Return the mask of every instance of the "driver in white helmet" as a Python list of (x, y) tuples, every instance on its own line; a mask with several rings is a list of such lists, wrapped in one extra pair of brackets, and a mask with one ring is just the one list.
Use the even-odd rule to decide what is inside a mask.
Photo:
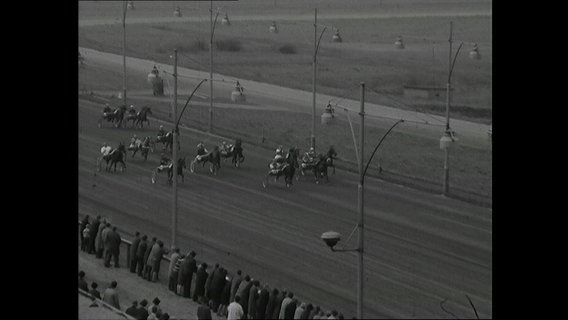
[(103, 142), (103, 146), (101, 148), (101, 153), (103, 156), (107, 156), (110, 152), (112, 148), (108, 145), (107, 144), (106, 142)]

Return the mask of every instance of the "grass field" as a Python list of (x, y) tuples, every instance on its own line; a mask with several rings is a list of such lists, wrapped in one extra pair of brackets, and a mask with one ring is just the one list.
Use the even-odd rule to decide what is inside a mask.
[[(368, 92), (365, 98), (370, 102), (435, 114), (443, 114), (445, 109), (445, 94), (429, 99), (407, 97), (403, 93), (404, 85), (445, 87), (448, 75), (449, 23), (453, 21), (454, 55), (461, 40), (465, 42), (456, 60), (452, 76), (452, 117), (490, 123), (492, 107), (491, 22), (490, 2), (451, 1), (441, 2), (415, 1), (274, 1), (243, 0), (239, 1), (215, 1), (214, 10), (221, 8), (214, 35), (214, 71), (239, 79), (255, 80), (308, 91), (312, 90), (312, 66), (314, 46), (313, 9), (318, 7), (318, 36), (326, 25), (317, 55), (318, 63), (317, 92), (340, 96), (346, 95), (346, 90), (363, 81), (367, 84)], [(176, 47), (180, 57), (178, 65), (209, 72), (209, 46), (210, 26), (208, 2), (177, 2), (183, 13), (183, 18), (173, 18), (173, 1), (154, 2), (136, 1), (136, 9), (127, 12), (127, 55), (151, 60), (164, 64), (171, 64), (169, 57)], [(111, 24), (79, 27), (79, 45), (107, 52), (122, 54), (122, 26), (120, 22), (121, 2), (79, 2), (79, 21), (107, 19)], [(482, 60), (470, 60), (467, 55), (473, 43), (478, 43), (482, 56)], [(344, 42), (336, 44), (330, 40), (335, 29), (339, 29)], [(395, 49), (393, 44), (399, 34), (407, 46), (405, 50)], [(276, 34), (267, 31), (272, 20), (277, 22), (280, 32)], [(225, 12), (230, 17), (231, 26), (220, 24)], [(287, 54), (280, 51), (283, 46), (293, 47), (295, 53)], [(219, 49), (236, 47), (226, 43), (235, 43), (240, 48), (237, 52)], [(349, 93), (346, 98), (357, 99), (357, 93)], [(151, 21), (156, 17), (170, 17), (171, 19)]]

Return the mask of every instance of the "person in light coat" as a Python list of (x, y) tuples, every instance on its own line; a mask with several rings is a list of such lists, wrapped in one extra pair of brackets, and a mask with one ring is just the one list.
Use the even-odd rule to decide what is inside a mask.
[(103, 293), (103, 295), (102, 300), (115, 308), (120, 310), (120, 306), (118, 294), (117, 289), (116, 291), (117, 285), (117, 281), (113, 280), (108, 288), (107, 287)]

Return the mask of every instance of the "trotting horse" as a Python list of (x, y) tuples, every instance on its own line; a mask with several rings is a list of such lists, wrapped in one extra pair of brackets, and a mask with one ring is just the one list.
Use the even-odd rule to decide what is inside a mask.
[(148, 154), (151, 148), (151, 140), (150, 136), (146, 136), (139, 146), (138, 144), (131, 148), (128, 149), (132, 151), (133, 151), (132, 156), (133, 158), (137, 152), (141, 150), (141, 154), (145, 161), (147, 160)]
[[(166, 170), (168, 178), (168, 181), (171, 183), (173, 180), (173, 163), (170, 163), (170, 164), (166, 166), (162, 165), (158, 166), (152, 173), (152, 180), (151, 178), (152, 183), (156, 183), (157, 179), (158, 173), (162, 172)], [(177, 175), (182, 177), (182, 182), (184, 182), (184, 173), (183, 171), (186, 167), (186, 159), (184, 156), (183, 158), (179, 158), (177, 164)]]
[(126, 165), (124, 160), (126, 156), (126, 149), (123, 143), (120, 143), (116, 149), (111, 150), (108, 154), (97, 160), (97, 168), (99, 172), (101, 169), (101, 160), (105, 160), (107, 164), (106, 167), (106, 171), (109, 172), (111, 167), (114, 167), (114, 172), (116, 172), (116, 164), (120, 162), (122, 165), (120, 171), (124, 171), (126, 169)]
[(141, 110), (136, 113), (136, 117), (134, 120), (134, 126), (138, 126), (143, 129), (143, 123), (146, 121), (149, 127), (150, 123), (148, 117), (149, 113), (151, 115), (152, 113), (151, 108), (146, 106), (143, 106)]
[(264, 188), (268, 187), (269, 177), (273, 176), (276, 182), (280, 176), (284, 175), (285, 179), (284, 179), (287, 189), (293, 184), (293, 178), (296, 170), (294, 162), (294, 155), (289, 152), (285, 159), (284, 165), (278, 170), (270, 169), (265, 177), (262, 182)]
[(195, 173), (195, 164), (202, 163), (203, 167), (207, 161), (211, 163), (209, 171), (214, 175), (218, 175), (217, 174), (220, 168), (221, 156), (218, 146), (215, 146), (214, 150), (206, 154), (198, 155), (191, 161), (190, 166), (190, 172)]
[(100, 129), (101, 129), (103, 120), (105, 120), (112, 123), (117, 127), (121, 127), (124, 117), (127, 108), (126, 105), (121, 105), (120, 107), (113, 109), (109, 106), (107, 104), (103, 110), (103, 116), (99, 119), (97, 124)]

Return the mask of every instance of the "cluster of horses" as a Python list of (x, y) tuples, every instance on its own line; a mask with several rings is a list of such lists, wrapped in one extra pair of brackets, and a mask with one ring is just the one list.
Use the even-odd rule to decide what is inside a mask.
[(287, 154), (286, 154), (283, 166), (278, 170), (269, 170), (262, 182), (264, 189), (269, 185), (269, 178), (274, 177), (275, 183), (279, 177), (284, 176), (284, 181), (288, 189), (293, 183), (294, 175), (297, 181), (308, 172), (312, 172), (316, 184), (319, 184), (320, 179), (325, 178), (326, 182), (329, 182), (328, 172), (328, 168), (333, 168), (333, 172), (335, 175), (335, 167), (332, 160), (337, 157), (337, 154), (332, 145), (325, 154), (319, 153), (311, 163), (304, 159), (299, 160), (300, 156), (300, 149), (296, 147), (290, 148)]
[(110, 123), (117, 128), (122, 127), (124, 121), (127, 126), (131, 122), (131, 127), (138, 127), (143, 128), (144, 123), (147, 123), (148, 127), (150, 124), (148, 117), (152, 112), (150, 107), (144, 106), (138, 111), (134, 113), (129, 114), (125, 117), (127, 110), (127, 105), (121, 105), (115, 108), (112, 108), (108, 105), (106, 105), (103, 110), (102, 117), (99, 119), (97, 124), (99, 128), (102, 128), (103, 122), (105, 121)]
[[(306, 176), (306, 173), (311, 172), (317, 185), (322, 178), (329, 183), (328, 168), (332, 168), (335, 175), (335, 168), (333, 161), (337, 154), (332, 145), (325, 154), (320, 153), (312, 161), (308, 161), (304, 158), (300, 159), (300, 149), (296, 147), (290, 148), (281, 167), (277, 170), (270, 169), (261, 183), (265, 189), (268, 185), (270, 177), (273, 177), (275, 182), (284, 175), (284, 181), (288, 189), (293, 183), (294, 176), (298, 182), (302, 176)], [(107, 154), (97, 158), (97, 171), (102, 171), (102, 161), (106, 161), (106, 172), (113, 168), (116, 173), (117, 163), (121, 164), (120, 171), (126, 171), (125, 159), (127, 150), (132, 152), (131, 158), (139, 152), (146, 162), (149, 152), (154, 152), (158, 143), (163, 144), (162, 151), (172, 151), (173, 143), (173, 130), (161, 135), (157, 135), (155, 140), (146, 135), (140, 142), (132, 144), (127, 148), (121, 143)], [(221, 160), (231, 158), (231, 164), (238, 168), (245, 159), (240, 138), (235, 140), (235, 144), (226, 149), (222, 149), (215, 145), (212, 151), (196, 156), (189, 163), (190, 172), (195, 174), (198, 163), (203, 167), (208, 163), (210, 174), (217, 175), (221, 166)], [(125, 118), (127, 107), (123, 105), (113, 109), (107, 104), (103, 110), (103, 115), (99, 122), (99, 128), (105, 120), (113, 124), (117, 127), (121, 127), (124, 120), (131, 121), (133, 126), (142, 128), (144, 123), (150, 124), (147, 115), (152, 114), (151, 107), (142, 107), (138, 112), (130, 114)], [(173, 161), (166, 165), (161, 164), (152, 171), (152, 183), (156, 183), (159, 173), (166, 172), (170, 183), (173, 179)], [(184, 181), (184, 169), (188, 168), (186, 157), (177, 159), (177, 174)], [(178, 140), (177, 149), (180, 150), (180, 145)]]

